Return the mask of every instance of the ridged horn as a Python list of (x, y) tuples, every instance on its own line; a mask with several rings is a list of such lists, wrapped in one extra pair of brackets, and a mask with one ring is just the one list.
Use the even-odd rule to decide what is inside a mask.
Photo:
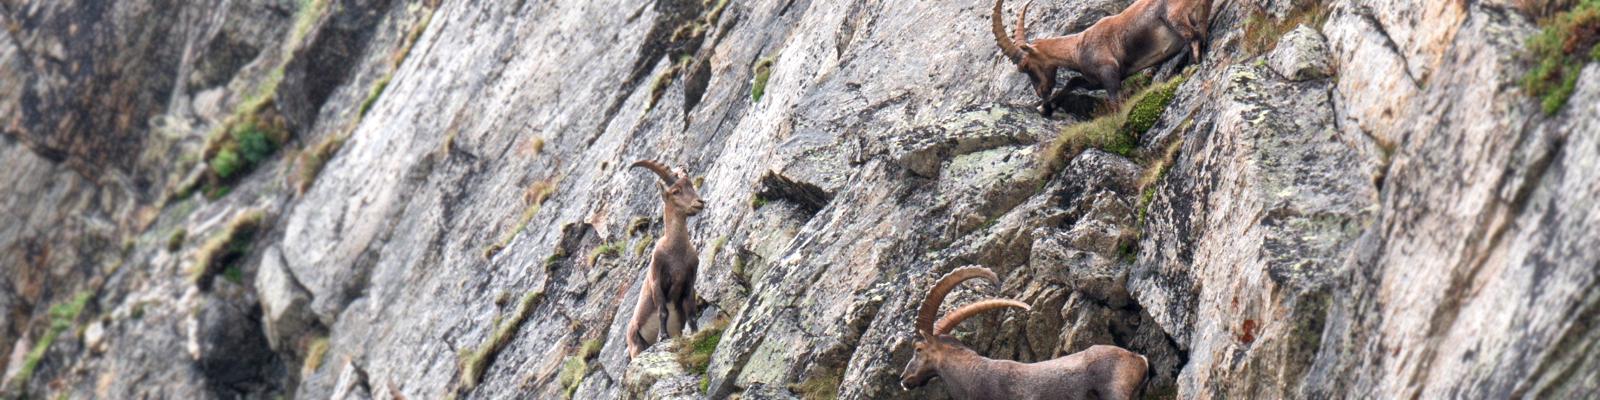
[(991, 16), (992, 30), (995, 36), (995, 39), (1003, 54), (1009, 58), (1014, 64), (1020, 62), (1022, 56), (1022, 52), (1016, 43), (1006, 34), (1002, 20), (1003, 6), (1004, 0), (996, 0)]
[(998, 308), (1011, 307), (1019, 308), (1025, 311), (1032, 310), (1028, 305), (1019, 301), (1007, 299), (987, 299), (964, 305), (952, 311), (942, 318), (934, 325), (933, 332), (935, 336), (945, 334), (968, 318), (982, 312)]
[(1013, 41), (1018, 44), (1019, 49), (1022, 44), (1028, 44), (1029, 42), (1026, 30), (1026, 21), (1028, 10), (1034, 0), (1029, 0), (1021, 9), (1012, 34)]
[(654, 172), (668, 185), (674, 184), (678, 180), (678, 175), (669, 168), (662, 164), (655, 161), (646, 159), (647, 160), (639, 160), (629, 166), (629, 168), (642, 166)]
[(998, 277), (988, 268), (977, 266), (969, 266), (956, 269), (940, 278), (930, 289), (920, 306), (916, 323), (916, 328), (919, 333), (926, 334), (932, 334), (935, 320), (939, 309), (948, 293), (963, 281), (974, 278), (982, 277), (998, 283)]

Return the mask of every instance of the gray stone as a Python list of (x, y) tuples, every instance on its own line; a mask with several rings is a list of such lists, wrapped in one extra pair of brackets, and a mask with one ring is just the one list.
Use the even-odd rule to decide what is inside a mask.
[(1320, 32), (1302, 24), (1291, 30), (1278, 40), (1276, 47), (1266, 55), (1267, 64), (1280, 76), (1290, 81), (1303, 81), (1328, 77), (1335, 72), (1333, 62), (1328, 52), (1326, 40)]
[(256, 274), (255, 289), (260, 298), (261, 305), (264, 312), (263, 323), (269, 343), (273, 349), (280, 351), (291, 351), (284, 345), (295, 343), (316, 321), (309, 309), (310, 295), (296, 280), (292, 273), (283, 264), (280, 250), (274, 246), (264, 251)]

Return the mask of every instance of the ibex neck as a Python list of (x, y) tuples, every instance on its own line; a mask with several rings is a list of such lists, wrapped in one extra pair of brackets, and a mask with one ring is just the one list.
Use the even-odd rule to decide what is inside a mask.
[(985, 358), (968, 349), (963, 350), (946, 358), (939, 367), (940, 378), (946, 381), (946, 388), (954, 399), (1001, 399), (1012, 398), (1010, 391), (1013, 385), (1011, 381), (1016, 375), (1014, 366), (1019, 364), (1005, 360), (996, 360)]
[(1078, 60), (1081, 51), (1082, 33), (1059, 37), (1046, 38), (1035, 41), (1034, 46), (1039, 55), (1043, 56), (1055, 66), (1074, 70), (1081, 70)]
[(680, 240), (687, 240), (688, 234), (686, 219), (687, 215), (668, 206), (664, 208), (663, 218), (664, 216), (663, 239), (670, 238), (676, 238)]

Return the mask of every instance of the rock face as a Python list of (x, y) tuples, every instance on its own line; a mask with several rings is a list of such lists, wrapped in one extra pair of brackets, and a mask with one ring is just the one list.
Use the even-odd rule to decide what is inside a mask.
[[(1549, 116), (1519, 87), (1534, 21), (1506, 1), (1292, 0), (1216, 4), (1207, 50), (1130, 158), (1090, 148), (1051, 168), (1048, 143), (1077, 118), (1046, 119), (1033, 112), (1034, 94), (993, 44), (987, 1), (593, 1), (439, 2), (425, 0), (21, 1), (0, 5), (0, 194), (0, 349), (9, 349), (0, 396), (127, 398), (946, 398), (942, 381), (904, 392), (897, 376), (911, 355), (913, 313), (934, 278), (966, 264), (992, 268), (1001, 282), (971, 281), (949, 297), (945, 310), (985, 297), (1017, 298), (1033, 310), (986, 312), (954, 330), (963, 343), (987, 357), (1033, 362), (1108, 343), (1142, 353), (1152, 362), (1147, 398), (1575, 398), (1600, 390), (1595, 317), (1600, 310), (1600, 184), (1600, 65), (1586, 66), (1566, 107)], [(679, 364), (668, 341), (630, 361), (624, 336), (662, 216), (652, 174), (625, 166), (644, 157), (687, 169), (709, 207), (688, 223), (702, 260), (696, 284), (704, 327), (728, 320), (704, 371)], [(239, 177), (208, 181), (217, 148), (255, 115), (282, 115), (289, 139)], [(1031, 37), (1076, 32), (1131, 2), (1072, 0), (1035, 4), (1029, 17)], [(236, 218), (262, 216), (250, 239), (230, 240)], [(1263, 23), (1283, 34), (1270, 47), (1253, 44)], [(1022, 5), (1007, 4), (1008, 24)]]

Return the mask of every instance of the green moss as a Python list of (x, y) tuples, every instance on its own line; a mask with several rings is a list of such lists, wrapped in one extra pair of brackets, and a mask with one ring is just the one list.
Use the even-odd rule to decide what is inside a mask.
[(1114, 154), (1130, 156), (1137, 151), (1139, 137), (1158, 121), (1173, 97), (1177, 88), (1186, 78), (1180, 75), (1138, 91), (1127, 99), (1120, 108), (1108, 112), (1089, 121), (1067, 126), (1040, 154), (1042, 158), (1040, 165), (1046, 175), (1051, 175), (1065, 167), (1068, 161), (1087, 148), (1098, 148)]
[(772, 55), (758, 60), (753, 66), (752, 71), (753, 75), (751, 83), (751, 94), (752, 102), (758, 102), (764, 93), (766, 85), (770, 77), (771, 69), (775, 62), (777, 55)]
[(26, 354), (21, 367), (13, 378), (12, 387), (21, 387), (26, 382), (53, 341), (63, 332), (72, 326), (94, 293), (86, 290), (77, 292), (71, 299), (66, 302), (53, 305), (49, 307), (50, 325), (42, 336), (37, 340)]
[(696, 374), (704, 374), (708, 368), (711, 356), (720, 342), (723, 333), (727, 327), (729, 322), (726, 318), (719, 316), (710, 326), (695, 332), (682, 340), (687, 340), (685, 345), (678, 345), (676, 352), (676, 360), (683, 365), (688, 372)]
[(619, 255), (626, 244), (620, 241), (616, 241), (614, 242), (605, 243), (591, 249), (587, 256), (587, 260), (588, 264), (592, 265), (603, 255), (609, 255), (614, 257)]
[(209, 163), (215, 173), (222, 178), (227, 178), (237, 171), (243, 168), (243, 162), (237, 153), (232, 150), (225, 149), (218, 152)]
[[(1159, 119), (1166, 108), (1170, 103), (1181, 80), (1177, 82), (1170, 82), (1157, 87), (1135, 102), (1132, 109), (1128, 112), (1127, 121), (1120, 129), (1126, 135), (1141, 135), (1149, 130)], [(1120, 154), (1132, 153), (1132, 147), (1126, 149), (1124, 153), (1118, 149), (1114, 151)], [(1131, 144), (1136, 147), (1136, 138)]]
[(394, 72), (392, 70), (376, 80), (371, 88), (366, 98), (363, 99), (358, 109), (358, 118), (363, 117), (369, 110), (371, 106), (386, 88), (393, 76)]
[(1558, 13), (1541, 21), (1542, 31), (1528, 39), (1528, 50), (1534, 61), (1534, 66), (1522, 79), (1523, 87), (1530, 95), (1539, 99), (1543, 111), (1547, 114), (1553, 114), (1564, 105), (1573, 92), (1579, 73), (1585, 64), (1600, 58), (1600, 38), (1596, 35), (1600, 27), (1600, 0), (1584, 0), (1568, 11)]
[(542, 295), (542, 291), (536, 289), (528, 292), (519, 300), (518, 306), (507, 319), (498, 316), (489, 335), (483, 343), (470, 349), (463, 349), (461, 363), (461, 383), (463, 389), (470, 390), (477, 385), (492, 360), (510, 341), (514, 336), (516, 332), (532, 313)]
[(571, 398), (581, 382), (587, 369), (587, 362), (582, 357), (574, 356), (568, 356), (563, 363), (559, 374), (557, 378), (557, 382), (562, 389), (563, 398)]
[(750, 197), (750, 205), (753, 210), (758, 210), (766, 205), (770, 203), (770, 200), (763, 197), (758, 194), (752, 194)]

